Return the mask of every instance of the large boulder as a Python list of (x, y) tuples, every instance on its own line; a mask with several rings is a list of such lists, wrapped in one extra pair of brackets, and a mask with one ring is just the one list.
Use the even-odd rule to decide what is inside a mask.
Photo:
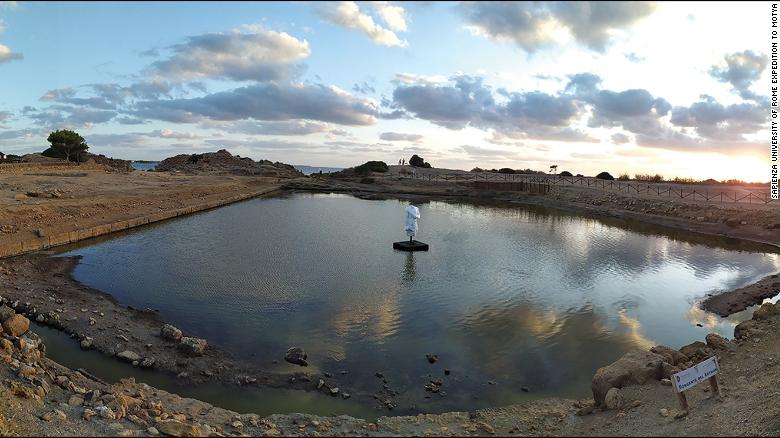
[(715, 352), (704, 343), (700, 341), (696, 341), (680, 348), (680, 352), (686, 356), (692, 361), (705, 359), (713, 355)]
[(208, 345), (207, 341), (204, 339), (189, 337), (182, 337), (179, 344), (179, 349), (185, 353), (191, 356), (202, 356), (205, 352)]
[(758, 325), (756, 321), (752, 320), (747, 320), (738, 324), (734, 329), (734, 339), (740, 339), (748, 337), (758, 331)]
[(734, 349), (734, 344), (730, 342), (730, 341), (715, 333), (709, 333), (705, 338), (707, 345), (711, 348), (715, 350), (730, 350)]
[(624, 399), (622, 394), (618, 388), (613, 388), (609, 389), (605, 397), (605, 405), (607, 409), (614, 410), (618, 410), (622, 407), (624, 403)]
[(18, 337), (22, 335), (28, 331), (30, 323), (29, 319), (19, 314), (15, 314), (2, 322), (3, 331), (9, 335)]
[(140, 355), (138, 353), (128, 350), (121, 352), (117, 354), (117, 357), (122, 360), (130, 363), (139, 361), (142, 359)]
[(296, 347), (292, 347), (287, 350), (285, 357), (285, 361), (302, 366), (308, 366), (307, 358), (307, 354), (302, 348)]
[(181, 330), (174, 326), (169, 324), (165, 324), (161, 329), (161, 336), (166, 339), (178, 342), (180, 341), (183, 335)]
[(15, 314), (15, 311), (11, 308), (5, 305), (1, 305), (0, 308), (0, 323), (4, 322), (6, 320)]
[(667, 346), (662, 345), (658, 345), (651, 348), (650, 351), (654, 353), (658, 354), (664, 357), (669, 364), (674, 365), (683, 364), (689, 360), (687, 356), (679, 351)]
[(764, 320), (776, 315), (780, 315), (780, 306), (770, 303), (763, 303), (761, 307), (754, 312), (752, 318), (755, 320)]
[(592, 389), (594, 400), (599, 406), (604, 406), (606, 394), (612, 388), (621, 388), (634, 384), (643, 384), (651, 380), (661, 380), (662, 366), (664, 362), (664, 357), (658, 354), (642, 350), (634, 350), (627, 353), (615, 362), (605, 367), (599, 368), (592, 379)]

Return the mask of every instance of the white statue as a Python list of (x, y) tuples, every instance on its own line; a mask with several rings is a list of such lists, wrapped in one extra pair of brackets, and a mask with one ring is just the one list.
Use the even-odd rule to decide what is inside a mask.
[(405, 210), (405, 227), (404, 229), (411, 242), (416, 234), (418, 230), (417, 221), (420, 217), (419, 209), (415, 206), (410, 204)]

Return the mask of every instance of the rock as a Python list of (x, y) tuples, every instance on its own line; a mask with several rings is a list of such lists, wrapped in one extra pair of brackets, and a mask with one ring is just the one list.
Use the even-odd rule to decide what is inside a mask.
[(125, 350), (117, 354), (117, 357), (122, 360), (131, 363), (135, 361), (139, 361), (141, 360), (141, 356), (139, 354), (129, 350)]
[(42, 314), (38, 314), (36, 318), (36, 321), (39, 323), (44, 323), (45, 321), (45, 316)]
[(91, 337), (87, 337), (80, 341), (80, 348), (84, 350), (89, 350), (93, 345), (93, 341)]
[(620, 388), (633, 384), (643, 384), (650, 380), (660, 380), (664, 361), (664, 357), (651, 352), (640, 350), (634, 350), (625, 354), (617, 361), (605, 367), (599, 368), (592, 379), (592, 389), (594, 400), (598, 406), (603, 406), (607, 392), (612, 388)]
[(68, 401), (68, 405), (74, 407), (79, 407), (83, 405), (84, 403), (84, 397), (80, 395), (74, 395), (70, 397)]
[(427, 353), (426, 358), (428, 361), (428, 362), (432, 364), (438, 361), (438, 356), (436, 355), (428, 354)]
[(145, 357), (140, 363), (140, 367), (145, 368), (151, 368), (154, 366), (155, 362), (155, 358), (151, 357)]
[(608, 409), (613, 410), (617, 410), (621, 408), (624, 402), (622, 394), (618, 388), (612, 387), (614, 388), (610, 388), (605, 397), (605, 405)]
[(688, 361), (688, 357), (679, 351), (667, 346), (662, 345), (658, 345), (651, 348), (650, 351), (654, 353), (658, 354), (666, 358), (666, 362), (672, 365), (676, 365), (684, 363)]
[(339, 388), (337, 387), (335, 387), (330, 389), (330, 393), (333, 397), (334, 396), (338, 395), (339, 391)]
[(5, 321), (9, 318), (15, 314), (15, 311), (9, 307), (5, 305), (1, 305), (0, 308), (0, 323)]
[(660, 381), (663, 386), (672, 386), (672, 384), (671, 380), (667, 378), (664, 378)]
[(752, 318), (755, 320), (764, 320), (769, 318), (775, 315), (780, 315), (780, 307), (768, 302), (761, 305), (761, 307), (754, 312)]
[(322, 388), (325, 384), (325, 382), (321, 379), (319, 379), (317, 386), (317, 388), (318, 390)]
[(29, 319), (19, 314), (15, 314), (7, 319), (2, 323), (3, 331), (9, 335), (18, 337), (21, 336), (28, 331), (30, 323)]
[(93, 410), (88, 408), (86, 409), (84, 409), (82, 417), (84, 420), (89, 421), (94, 416), (98, 414)]
[(697, 353), (699, 349), (707, 347), (705, 346), (707, 345), (700, 341), (696, 341), (692, 343), (685, 346), (681, 347), (679, 351), (690, 359), (697, 357)]
[(672, 366), (671, 364), (664, 362), (662, 365), (662, 378), (671, 379), (672, 376), (677, 373), (681, 371), (682, 370), (678, 367)]
[(342, 392), (341, 394), (343, 399), (349, 399), (351, 396), (351, 394), (346, 392)]
[(153, 436), (156, 436), (160, 434), (159, 430), (154, 427), (150, 427), (145, 431), (149, 434)]
[(155, 425), (155, 427), (160, 433), (175, 437), (188, 437), (207, 436), (207, 433), (194, 425), (173, 419), (168, 419), (166, 420), (158, 421)]
[(47, 237), (48, 235), (45, 230), (44, 230), (40, 228), (38, 230), (37, 228), (35, 232), (37, 236), (37, 237), (42, 238)]
[(738, 324), (734, 329), (734, 338), (739, 339), (750, 337), (751, 333), (755, 332), (757, 327), (757, 323), (753, 320), (747, 320)]
[(707, 345), (713, 349), (720, 350), (734, 350), (734, 345), (730, 341), (715, 333), (709, 333), (705, 338)]
[(114, 411), (109, 408), (105, 406), (99, 406), (95, 408), (100, 416), (101, 417), (107, 419), (114, 420), (116, 419), (116, 415)]
[(448, 369), (445, 369), (444, 372), (445, 375), (450, 375), (451, 373), (452, 372)]
[(303, 366), (308, 366), (307, 358), (307, 354), (302, 348), (296, 347), (292, 347), (287, 350), (284, 358), (287, 362), (298, 365)]
[(161, 336), (166, 339), (178, 342), (180, 341), (183, 335), (181, 330), (174, 326), (169, 324), (164, 324), (161, 329)]
[(179, 349), (187, 354), (191, 356), (202, 356), (204, 353), (208, 345), (207, 341), (203, 339), (191, 337), (182, 337), (179, 344)]
[(669, 415), (669, 411), (667, 409), (663, 408), (662, 407), (659, 411), (659, 414), (663, 417), (668, 417)]
[(735, 227), (741, 222), (738, 219), (734, 218), (727, 218), (725, 221), (726, 226)]
[(67, 415), (62, 411), (57, 409), (54, 409), (53, 411), (45, 413), (41, 418), (45, 421), (49, 421), (58, 420), (63, 421), (67, 419)]

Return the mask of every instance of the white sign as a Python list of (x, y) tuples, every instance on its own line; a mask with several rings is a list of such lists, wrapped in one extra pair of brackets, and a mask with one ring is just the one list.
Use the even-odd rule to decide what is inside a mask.
[(714, 356), (692, 367), (673, 375), (671, 379), (675, 390), (678, 392), (682, 392), (696, 386), (697, 384), (714, 376), (719, 373), (719, 366), (716, 358)]

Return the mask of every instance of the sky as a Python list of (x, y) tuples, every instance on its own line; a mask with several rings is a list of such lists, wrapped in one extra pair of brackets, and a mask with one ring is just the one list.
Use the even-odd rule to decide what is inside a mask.
[(91, 152), (126, 159), (160, 160), (169, 156), (227, 149), (234, 154), (295, 164), (346, 167), (374, 159), (394, 164), (416, 153), (434, 166), (468, 170), (474, 167), (548, 170), (552, 164), (577, 175), (659, 173), (667, 177), (768, 180), (769, 50), (769, 2), (119, 2), (0, 2), (0, 152), (18, 154), (43, 151), (50, 131), (73, 128), (87, 140)]

